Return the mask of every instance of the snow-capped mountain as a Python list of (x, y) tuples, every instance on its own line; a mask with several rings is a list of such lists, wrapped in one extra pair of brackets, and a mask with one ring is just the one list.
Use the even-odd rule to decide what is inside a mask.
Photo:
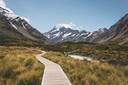
[[(31, 40), (35, 42), (42, 42), (47, 41), (47, 38), (37, 30), (30, 25), (27, 18), (16, 15), (13, 11), (6, 7), (4, 0), (1, 0), (0, 3), (0, 23), (5, 25), (5, 28), (9, 28), (7, 29), (6, 30), (1, 27), (0, 28), (1, 29), (0, 32), (2, 34), (5, 36), (9, 36), (9, 32), (10, 33), (12, 33), (8, 30), (13, 30), (14, 34), (18, 37), (19, 40), (22, 34), (22, 37), (27, 38), (25, 39)], [(17, 35), (19, 32), (20, 37), (17, 36)], [(7, 32), (8, 32), (8, 33), (4, 33)], [(0, 40), (3, 41), (5, 40)], [(17, 33), (15, 33), (16, 31)]]
[(44, 33), (44, 35), (48, 37), (51, 41), (56, 43), (59, 42), (65, 42), (69, 41), (74, 42), (82, 41), (82, 40), (87, 38), (90, 33), (91, 32), (83, 31), (79, 31), (77, 26), (71, 23), (69, 24), (57, 24), (57, 25), (53, 27), (53, 29), (48, 32)]
[(75, 28), (77, 28), (75, 24), (75, 26), (71, 24), (59, 24), (55, 26), (54, 27), (53, 29), (48, 32), (44, 33), (46, 37), (47, 36), (52, 42), (58, 43), (56, 42), (65, 42), (69, 41), (74, 42), (78, 42), (82, 41), (95, 43), (99, 43), (114, 44), (124, 45), (128, 45), (128, 14), (127, 14), (123, 17), (116, 23), (108, 29), (107, 28), (103, 28), (93, 32), (81, 31), (77, 29)]
[(16, 15), (12, 10), (8, 8), (4, 2), (4, 0), (0, 0), (0, 44), (3, 43), (13, 42), (12, 43), (20, 42), (20, 43), (29, 41), (28, 44), (33, 43), (31, 42), (47, 43), (48, 41), (48, 39), (52, 42), (56, 43), (61, 42), (78, 42), (83, 41), (87, 42), (100, 43), (112, 43), (122, 45), (128, 45), (128, 14), (127, 14), (123, 17), (116, 23), (108, 29), (106, 28), (100, 29), (96, 31), (92, 32), (88, 32), (84, 30), (81, 31), (76, 25), (72, 23), (66, 24), (57, 24), (57, 25), (53, 27), (53, 29), (43, 34), (42, 34), (37, 30), (31, 26), (28, 19), (27, 18)]
[[(79, 42), (83, 41), (88, 42), (98, 42), (98, 40), (100, 40), (103, 36), (106, 36), (106, 33), (109, 33), (109, 30), (107, 28), (103, 28), (93, 32), (88, 32), (84, 30), (80, 31), (82, 30), (79, 30), (77, 26), (73, 24), (59, 24), (55, 26), (54, 25), (53, 29), (43, 34), (48, 37), (50, 41), (51, 39), (51, 41), (56, 43), (61, 42)], [(100, 36), (101, 38), (99, 38)]]

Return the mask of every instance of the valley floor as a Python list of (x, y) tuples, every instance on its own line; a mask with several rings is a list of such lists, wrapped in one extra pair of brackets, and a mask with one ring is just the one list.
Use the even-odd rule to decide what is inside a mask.
[[(108, 62), (92, 62), (85, 60), (87, 59), (82, 60), (78, 60), (70, 57), (62, 52), (60, 48), (59, 51), (48, 51), (47, 49), (47, 53), (44, 56), (45, 58), (54, 62), (60, 65), (73, 85), (127, 85), (128, 83), (128, 65), (115, 65)], [(43, 75), (44, 66), (36, 59), (36, 55), (41, 53), (39, 48), (29, 47), (30, 48), (26, 47), (8, 46), (0, 46), (0, 85), (40, 85)], [(127, 48), (126, 51), (123, 49), (125, 51), (114, 51), (114, 56), (116, 52), (117, 53), (119, 53), (115, 55), (124, 55), (121, 57), (107, 57), (107, 59), (110, 58), (119, 59), (119, 61), (123, 59), (123, 60), (127, 61)], [(103, 49), (104, 50), (99, 49), (95, 52), (102, 52), (107, 53), (107, 54), (111, 52), (110, 50), (107, 51)], [(78, 47), (80, 47), (80, 51), (84, 48), (81, 48), (80, 46), (75, 46), (78, 50), (79, 48)], [(88, 49), (90, 50), (86, 52), (86, 50), (85, 51), (87, 54), (87, 52), (91, 52), (90, 46), (87, 49)], [(84, 47), (85, 50), (87, 48)], [(44, 49), (43, 47), (42, 51)], [(77, 49), (75, 48), (74, 48), (72, 49)], [(111, 55), (113, 54), (112, 52)]]
[(84, 60), (77, 60), (65, 55), (59, 52), (53, 52), (52, 51), (48, 52), (45, 56), (45, 58), (46, 58), (50, 60), (59, 64), (64, 70), (67, 75), (71, 81), (73, 85), (127, 85), (128, 83), (128, 66), (117, 66), (106, 63), (101, 62), (99, 63), (95, 62), (91, 62)]

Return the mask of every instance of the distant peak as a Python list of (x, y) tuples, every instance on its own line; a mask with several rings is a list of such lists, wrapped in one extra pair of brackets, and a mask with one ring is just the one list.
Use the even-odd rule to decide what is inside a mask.
[(76, 25), (72, 23), (60, 23), (62, 24), (58, 24), (54, 27), (59, 28), (67, 28), (68, 30), (68, 28), (72, 29), (72, 28), (76, 27)]
[(64, 23), (58, 24), (55, 26), (53, 27), (59, 30), (60, 29), (69, 29), (76, 30), (80, 30), (80, 27), (79, 27), (71, 22), (69, 23)]

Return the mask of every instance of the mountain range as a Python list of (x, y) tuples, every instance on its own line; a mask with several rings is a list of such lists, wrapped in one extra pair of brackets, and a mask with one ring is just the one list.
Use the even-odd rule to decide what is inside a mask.
[(44, 34), (44, 35), (49, 38), (48, 39), (55, 43), (62, 42), (87, 42), (96, 43), (107, 44), (105, 43), (112, 44), (127, 45), (128, 45), (128, 14), (125, 15), (125, 16), (121, 18), (121, 19), (108, 29), (106, 28), (101, 28), (96, 31), (92, 32), (87, 32), (86, 30), (82, 30), (82, 31), (77, 29), (77, 27), (72, 25), (73, 24), (58, 24), (55, 26), (49, 31), (45, 33)]
[(13, 12), (13, 11), (8, 8), (0, 6), (0, 44), (33, 44), (31, 45), (36, 44), (36, 45), (43, 44), (53, 43), (70, 42), (88, 42), (92, 43), (109, 44), (127, 45), (128, 45), (128, 14), (127, 14), (123, 17), (121, 19), (108, 29), (106, 28), (101, 28), (96, 31), (92, 32), (89, 32), (85, 30), (79, 30), (79, 27), (71, 23), (69, 24), (58, 24), (51, 29), (50, 31), (43, 33), (39, 32), (38, 30), (31, 26), (28, 20), (24, 17), (19, 16), (14, 13)]

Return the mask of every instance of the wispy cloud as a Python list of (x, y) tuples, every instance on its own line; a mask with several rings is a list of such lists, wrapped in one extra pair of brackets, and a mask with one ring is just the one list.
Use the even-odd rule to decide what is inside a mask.
[[(4, 9), (8, 10), (10, 15), (8, 15), (12, 17), (16, 17), (19, 16), (15, 14), (11, 9), (6, 6), (6, 0), (0, 0), (0, 7), (4, 8)], [(21, 17), (20, 15), (20, 18), (25, 20), (29, 23), (31, 22), (25, 17)]]
[(4, 8), (5, 9), (9, 10), (10, 13), (13, 13), (13, 11), (9, 8), (6, 6), (5, 0), (0, 0), (0, 7)]
[(6, 8), (6, 4), (5, 4), (4, 0), (0, 0), (0, 7)]

